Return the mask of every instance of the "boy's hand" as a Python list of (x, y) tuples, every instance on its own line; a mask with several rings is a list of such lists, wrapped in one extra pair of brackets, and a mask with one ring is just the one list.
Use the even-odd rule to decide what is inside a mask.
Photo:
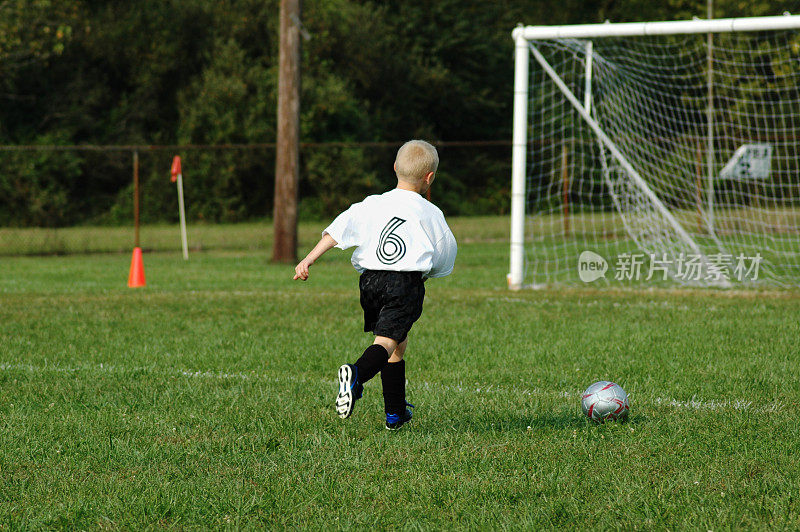
[(296, 266), (293, 280), (300, 279), (304, 281), (308, 279), (310, 266), (322, 255), (327, 251), (336, 245), (336, 241), (326, 232), (321, 239), (311, 252)]
[(309, 267), (315, 262), (307, 257), (304, 259), (296, 266), (295, 271), (296, 272), (292, 280), (296, 280), (300, 279), (304, 281), (308, 279), (309, 275)]

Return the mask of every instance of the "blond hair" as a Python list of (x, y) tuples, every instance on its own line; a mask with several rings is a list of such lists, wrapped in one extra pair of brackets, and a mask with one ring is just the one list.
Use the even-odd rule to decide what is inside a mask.
[(398, 179), (415, 184), (419, 183), (431, 172), (436, 172), (439, 162), (438, 152), (434, 146), (423, 140), (412, 140), (407, 142), (398, 150), (395, 162), (395, 169)]

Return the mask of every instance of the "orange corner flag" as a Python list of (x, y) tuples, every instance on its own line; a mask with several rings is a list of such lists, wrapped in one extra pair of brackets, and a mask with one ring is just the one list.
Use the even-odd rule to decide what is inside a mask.
[(176, 182), (178, 175), (182, 173), (181, 168), (181, 161), (180, 156), (175, 155), (173, 160), (171, 170), (171, 182)]
[(142, 255), (142, 251), (140, 247), (135, 247), (133, 253), (128, 282), (128, 286), (132, 288), (139, 287), (143, 287), (146, 285)]

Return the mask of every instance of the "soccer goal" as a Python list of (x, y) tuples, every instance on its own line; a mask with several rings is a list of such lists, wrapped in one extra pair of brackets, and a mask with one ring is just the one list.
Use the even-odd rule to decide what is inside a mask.
[(515, 61), (510, 270), (508, 281), (511, 288), (568, 284), (615, 285), (653, 284), (731, 287), (800, 285), (800, 16), (773, 17), (565, 26), (520, 26), (514, 30)]

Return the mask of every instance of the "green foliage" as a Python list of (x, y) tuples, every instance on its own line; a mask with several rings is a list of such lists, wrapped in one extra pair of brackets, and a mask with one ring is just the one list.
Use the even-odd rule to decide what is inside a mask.
[[(182, 111), (178, 129), (178, 139), (181, 144), (234, 144), (261, 143), (271, 141), (275, 135), (275, 107), (277, 79), (275, 69), (259, 62), (253, 64), (240, 44), (232, 39), (215, 41), (207, 53), (207, 65), (201, 76), (179, 94), (179, 106)], [(263, 216), (269, 207), (272, 169), (264, 165), (272, 157), (264, 157), (264, 151), (214, 151), (194, 152), (194, 157), (185, 158), (188, 214), (190, 218), (218, 221), (236, 221), (257, 215)]]
[(395, 183), (388, 178), (389, 172), (382, 173), (388, 179), (379, 179), (376, 173), (368, 168), (367, 159), (363, 149), (345, 148), (330, 148), (313, 151), (303, 158), (303, 165), (305, 169), (305, 178), (301, 186), (303, 191), (310, 190), (301, 204), (301, 214), (307, 219), (319, 219), (332, 216), (347, 208), (354, 198), (362, 198), (372, 193), (381, 192), (393, 187)]
[[(12, 0), (0, 4), (0, 144), (263, 144), (275, 142), (279, 2), (275, 0), (139, 0), (132, 3), (89, 0)], [(301, 141), (309, 143), (360, 141), (400, 142), (417, 136), (434, 141), (471, 140), (506, 140), (510, 139), (513, 68), (510, 31), (516, 23), (548, 24), (688, 18), (705, 15), (705, 0), (642, 1), (439, 0), (432, 2), (357, 0), (306, 0), (302, 22), (311, 39), (302, 41)], [(131, 153), (40, 153), (3, 154), (6, 164), (0, 177), (2, 225), (64, 225), (88, 222), (121, 223), (130, 219)], [(203, 151), (185, 153), (187, 209), (191, 220), (229, 221), (259, 218), (273, 212), (274, 149)], [(391, 148), (320, 148), (315, 145), (303, 148), (300, 183), (302, 216), (326, 218), (366, 194), (392, 187)], [(508, 202), (508, 148), (444, 149), (435, 199), (448, 214), (505, 212)], [(174, 189), (164, 180), (172, 153), (141, 155), (142, 209), (147, 221), (173, 220)], [(748, 2), (716, 0), (715, 16), (767, 15), (793, 9), (794, 2)]]
[(28, 61), (44, 61), (51, 57), (60, 55), (72, 39), (75, 25), (79, 23), (81, 16), (79, 2), (71, 2), (44, 0), (7, 0), (0, 3), (0, 72), (6, 72)]
[[(83, 206), (72, 202), (82, 189), (81, 177), (85, 169), (80, 155), (73, 152), (35, 152), (10, 151), (0, 153), (0, 165), (3, 169), (0, 179), (0, 190), (1, 204), (4, 208), (0, 209), (0, 226), (31, 226), (50, 227), (73, 223), (78, 220)], [(58, 143), (60, 139), (52, 137), (44, 137), (37, 140), (43, 144)]]

